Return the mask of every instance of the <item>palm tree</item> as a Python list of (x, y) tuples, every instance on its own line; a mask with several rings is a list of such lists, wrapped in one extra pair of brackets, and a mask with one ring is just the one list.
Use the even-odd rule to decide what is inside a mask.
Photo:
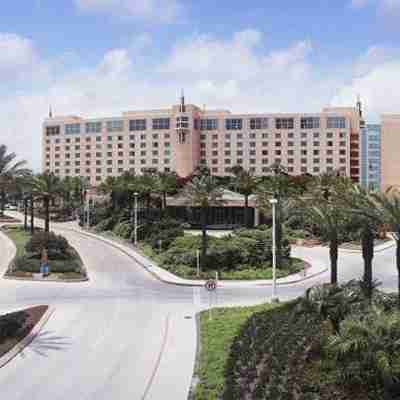
[(35, 199), (42, 200), (45, 214), (45, 232), (49, 232), (50, 218), (50, 202), (62, 193), (62, 188), (60, 183), (60, 179), (52, 173), (47, 173), (47, 172), (33, 177), (32, 182), (32, 192)]
[(336, 285), (338, 278), (338, 259), (339, 237), (341, 232), (344, 228), (345, 220), (345, 216), (342, 208), (338, 205), (326, 200), (315, 198), (313, 204), (309, 205), (306, 201), (299, 201), (298, 208), (305, 217), (307, 221), (310, 225), (317, 226), (323, 235), (329, 242), (329, 247), (331, 270), (331, 284)]
[(398, 193), (393, 191), (391, 187), (384, 193), (374, 193), (371, 195), (373, 199), (376, 203), (379, 209), (382, 213), (383, 220), (391, 229), (391, 230), (397, 234), (397, 238), (396, 243), (397, 243), (396, 252), (396, 266), (398, 274), (398, 306), (400, 309), (400, 197)]
[(364, 274), (363, 279), (368, 298), (371, 302), (373, 287), (373, 269), (374, 247), (375, 234), (377, 230), (384, 222), (382, 214), (372, 196), (365, 188), (353, 184), (345, 190), (338, 188), (338, 201), (340, 200), (350, 215), (353, 215), (355, 224), (360, 226), (362, 254), (364, 262)]
[(178, 178), (175, 172), (159, 172), (157, 176), (157, 189), (160, 193), (162, 197), (161, 205), (163, 210), (165, 210), (167, 206), (167, 195), (175, 193), (177, 189)]
[(258, 180), (257, 180), (252, 172), (245, 170), (242, 166), (239, 165), (232, 167), (231, 171), (234, 176), (234, 181), (237, 191), (243, 195), (245, 199), (245, 225), (248, 229), (250, 226), (249, 204), (248, 206), (249, 196), (254, 193), (257, 188), (258, 184)]
[(6, 197), (7, 190), (11, 188), (15, 183), (16, 178), (25, 176), (30, 173), (29, 169), (25, 168), (26, 161), (15, 161), (16, 157), (16, 153), (7, 153), (7, 146), (3, 145), (0, 145), (0, 216), (3, 216), (5, 207)]
[(223, 189), (217, 185), (217, 184), (213, 176), (204, 175), (199, 177), (194, 177), (191, 182), (189, 182), (183, 190), (183, 193), (186, 199), (187, 203), (193, 207), (199, 207), (201, 211), (202, 248), (202, 258), (205, 259), (207, 252), (207, 215), (210, 207), (222, 204)]

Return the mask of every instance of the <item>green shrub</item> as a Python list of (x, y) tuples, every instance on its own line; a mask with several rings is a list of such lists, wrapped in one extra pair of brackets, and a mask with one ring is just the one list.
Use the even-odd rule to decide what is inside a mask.
[(26, 244), (25, 248), (27, 252), (32, 254), (37, 257), (40, 257), (43, 249), (47, 249), (49, 258), (53, 258), (62, 257), (68, 256), (68, 251), (69, 245), (67, 240), (63, 236), (54, 234), (53, 232), (45, 233), (47, 232), (36, 232)]
[(110, 217), (102, 220), (95, 226), (95, 230), (98, 232), (107, 231), (112, 230), (117, 222), (116, 218), (114, 217)]
[(23, 326), (27, 317), (26, 313), (22, 312), (18, 312), (16, 313), (12, 313), (4, 315), (0, 317), (0, 343), (9, 338), (15, 337), (19, 332)]
[(132, 225), (128, 222), (119, 222), (114, 226), (113, 231), (114, 234), (124, 239), (129, 239), (133, 230), (133, 229)]

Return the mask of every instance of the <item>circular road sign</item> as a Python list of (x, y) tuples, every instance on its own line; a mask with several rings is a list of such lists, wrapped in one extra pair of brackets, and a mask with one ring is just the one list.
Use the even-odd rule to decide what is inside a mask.
[(207, 281), (206, 281), (205, 285), (205, 289), (211, 292), (212, 291), (216, 290), (217, 286), (217, 284), (216, 280), (211, 279)]

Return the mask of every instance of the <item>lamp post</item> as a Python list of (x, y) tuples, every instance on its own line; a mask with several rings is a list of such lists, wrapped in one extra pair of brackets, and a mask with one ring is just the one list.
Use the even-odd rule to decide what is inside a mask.
[(134, 244), (136, 247), (137, 243), (137, 237), (138, 219), (138, 194), (136, 191), (134, 194)]
[(276, 293), (276, 205), (278, 201), (278, 200), (274, 198), (269, 200), (272, 207), (273, 226), (272, 233), (272, 245), (273, 267), (273, 278), (272, 293), (271, 302), (278, 302), (279, 300)]

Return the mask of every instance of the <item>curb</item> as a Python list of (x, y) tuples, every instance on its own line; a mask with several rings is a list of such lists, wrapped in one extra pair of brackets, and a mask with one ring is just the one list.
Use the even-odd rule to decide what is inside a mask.
[(48, 321), (52, 315), (55, 311), (55, 308), (49, 308), (27, 336), (19, 342), (8, 352), (0, 358), (0, 369), (8, 363), (26, 348), (36, 337), (39, 334), (43, 327)]
[[(166, 284), (178, 286), (193, 287), (203, 287), (205, 282), (198, 282), (194, 281), (190, 282), (178, 282), (167, 280), (161, 277), (158, 273), (151, 269), (152, 265), (146, 265), (140, 261), (133, 255), (122, 247), (123, 245), (115, 243), (110, 239), (107, 239), (97, 235), (87, 232), (68, 228), (68, 230), (73, 231), (79, 234), (98, 240), (111, 246), (120, 251), (132, 259), (145, 269), (148, 272), (157, 280)], [(301, 278), (288, 282), (280, 282), (277, 279), (277, 286), (283, 286), (300, 283), (325, 273), (329, 270), (329, 267), (325, 267), (325, 268), (319, 271), (305, 277)], [(265, 283), (254, 281), (245, 281), (239, 282), (231, 281), (219, 281), (219, 285), (222, 282), (222, 286), (224, 286), (223, 282), (228, 283), (240, 283), (253, 282), (252, 284), (244, 285), (241, 287), (246, 288), (266, 286), (273, 286), (272, 280), (270, 283)], [(229, 288), (229, 284), (225, 287)], [(130, 250), (135, 251), (134, 248)], [(150, 259), (149, 262), (153, 262)], [(177, 277), (179, 279), (183, 279), (178, 277)]]
[[(378, 253), (386, 250), (395, 246), (396, 246), (396, 242), (392, 240), (389, 243), (374, 247), (374, 253)], [(339, 250), (342, 252), (346, 253), (361, 254), (362, 252), (362, 250), (351, 249), (341, 248), (339, 246)]]
[(48, 279), (38, 279), (26, 277), (27, 278), (21, 277), (8, 276), (4, 275), (3, 278), (4, 279), (12, 281), (20, 281), (35, 282), (39, 282), (60, 283), (73, 283), (88, 282), (89, 278), (88, 277), (84, 278), (70, 279), (69, 280), (63, 279), (58, 279), (54, 278)]

